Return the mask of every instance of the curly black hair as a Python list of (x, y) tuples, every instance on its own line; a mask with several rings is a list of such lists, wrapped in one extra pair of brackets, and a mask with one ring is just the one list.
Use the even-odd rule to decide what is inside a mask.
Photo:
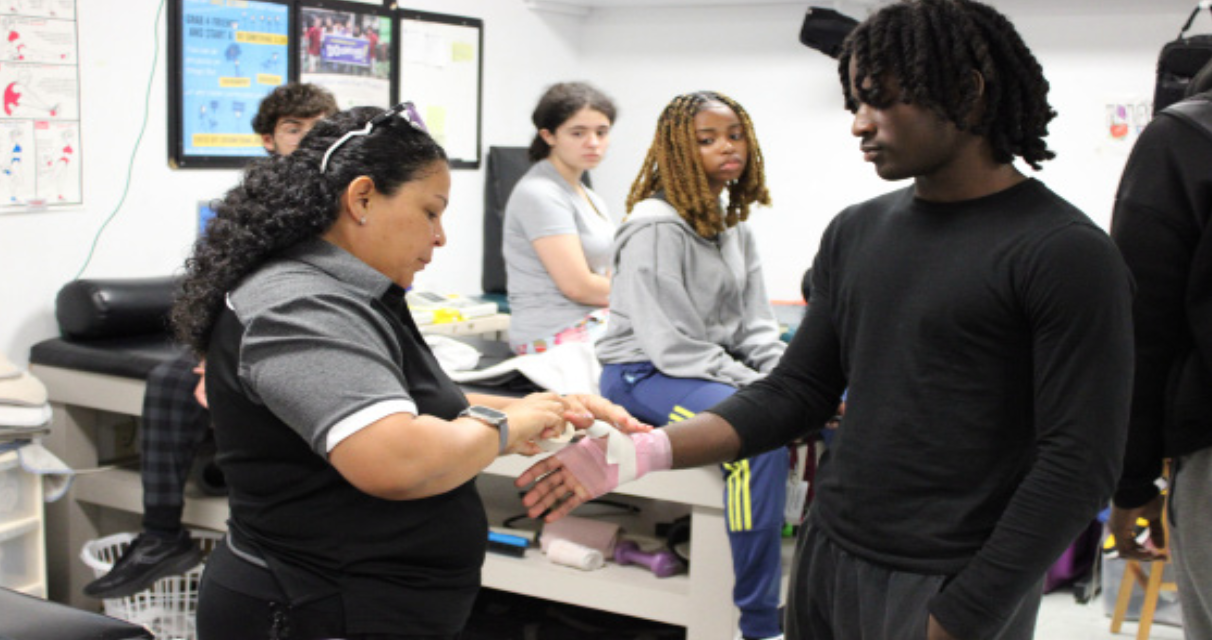
[[(1018, 155), (1036, 171), (1042, 162), (1056, 157), (1046, 146), (1047, 125), (1057, 115), (1047, 101), (1049, 85), (1043, 75), (1043, 69), (1008, 19), (992, 7), (972, 0), (906, 0), (883, 8), (857, 27), (845, 40), (839, 59), (839, 71), (847, 110), (857, 111), (859, 101), (880, 109), (897, 100), (933, 110), (958, 128), (989, 138), (996, 162), (1009, 163)], [(983, 95), (978, 84), (971, 81), (974, 72), (979, 73), (984, 82)], [(890, 95), (889, 79), (899, 86), (900, 95)], [(985, 105), (978, 121), (973, 118), (982, 97)], [(851, 95), (852, 79), (858, 94), (857, 99)], [(853, 80), (849, 69), (853, 62), (855, 68)]]
[[(591, 85), (581, 82), (566, 82), (553, 85), (547, 89), (532, 113), (532, 121), (537, 130), (545, 129), (554, 134), (557, 128), (582, 109), (587, 107), (600, 112), (613, 124), (617, 114), (617, 109), (613, 101), (605, 94)], [(527, 152), (531, 162), (537, 162), (548, 157), (552, 148), (537, 132)]]
[(277, 87), (259, 102), (258, 110), (251, 122), (254, 132), (260, 135), (272, 135), (279, 120), (285, 117), (312, 118), (318, 116), (327, 116), (337, 112), (339, 108), (335, 98), (331, 92), (315, 84), (292, 82)]
[(364, 128), (371, 119), (383, 113), (382, 108), (358, 107), (319, 121), (290, 156), (272, 156), (252, 162), (245, 170), (242, 181), (213, 206), (216, 213), (185, 263), (186, 274), (171, 316), (177, 338), (201, 357), (207, 352), (212, 328), (222, 310), (226, 293), (235, 288), (242, 279), (285, 250), (326, 233), (340, 214), (340, 198), (352, 181), (361, 176), (369, 176), (377, 190), (391, 197), (403, 184), (430, 176), (436, 162), (448, 162), (445, 152), (431, 137), (401, 117), (391, 117), (373, 128), (370, 134), (350, 137), (330, 156), (326, 170), (321, 176), (320, 161), (330, 146), (348, 132)]

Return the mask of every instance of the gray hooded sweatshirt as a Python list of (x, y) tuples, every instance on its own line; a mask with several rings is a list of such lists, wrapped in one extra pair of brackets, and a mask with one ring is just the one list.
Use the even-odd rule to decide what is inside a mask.
[(776, 365), (785, 348), (765, 287), (754, 237), (744, 221), (711, 239), (702, 237), (659, 196), (639, 202), (616, 234), (613, 252), (613, 276), (610, 297), (610, 317), (607, 333), (596, 345), (597, 356), (604, 365), (651, 361), (663, 374), (673, 377), (705, 379), (741, 387), (756, 381)]

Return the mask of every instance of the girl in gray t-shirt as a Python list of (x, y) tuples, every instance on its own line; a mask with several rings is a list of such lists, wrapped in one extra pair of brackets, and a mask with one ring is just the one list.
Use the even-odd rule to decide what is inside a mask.
[(560, 83), (549, 88), (531, 116), (538, 130), (528, 153), (534, 165), (515, 187), (505, 209), (502, 252), (506, 264), (509, 302), (511, 310), (510, 344), (517, 353), (539, 353), (559, 343), (591, 341), (604, 330), (610, 287), (609, 263), (615, 226), (601, 198), (581, 182), (585, 172), (599, 165), (609, 145), (609, 134), (616, 112), (613, 102), (598, 90), (584, 83)]

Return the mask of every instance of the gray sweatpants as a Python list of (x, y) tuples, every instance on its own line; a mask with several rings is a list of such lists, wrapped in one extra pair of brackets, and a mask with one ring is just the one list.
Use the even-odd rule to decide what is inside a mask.
[(1181, 602), (1184, 634), (1188, 638), (1212, 638), (1212, 447), (1180, 458), (1176, 465), (1170, 502), (1170, 511), (1173, 563), (1177, 571), (1178, 594)]
[[(900, 572), (859, 559), (841, 549), (811, 527), (809, 517), (802, 526), (793, 563), (785, 624), (786, 640), (924, 640), (927, 630), (929, 601), (942, 587), (948, 576)], [(995, 640), (1029, 640), (1033, 637), (1042, 591), (1042, 575), (1039, 588), (1023, 601), (1012, 618)]]

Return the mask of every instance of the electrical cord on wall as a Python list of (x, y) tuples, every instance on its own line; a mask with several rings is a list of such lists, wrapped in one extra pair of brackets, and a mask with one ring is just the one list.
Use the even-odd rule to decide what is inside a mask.
[(143, 116), (143, 120), (130, 157), (125, 183), (119, 200), (112, 211), (106, 218), (96, 233), (84, 262), (72, 280), (78, 280), (92, 260), (100, 238), (106, 228), (121, 210), (129, 192), (135, 159), (148, 125), (152, 86), (157, 68), (160, 49), (159, 26), (166, 0), (161, 0), (158, 7), (153, 25), (154, 45), (152, 64), (146, 91)]

